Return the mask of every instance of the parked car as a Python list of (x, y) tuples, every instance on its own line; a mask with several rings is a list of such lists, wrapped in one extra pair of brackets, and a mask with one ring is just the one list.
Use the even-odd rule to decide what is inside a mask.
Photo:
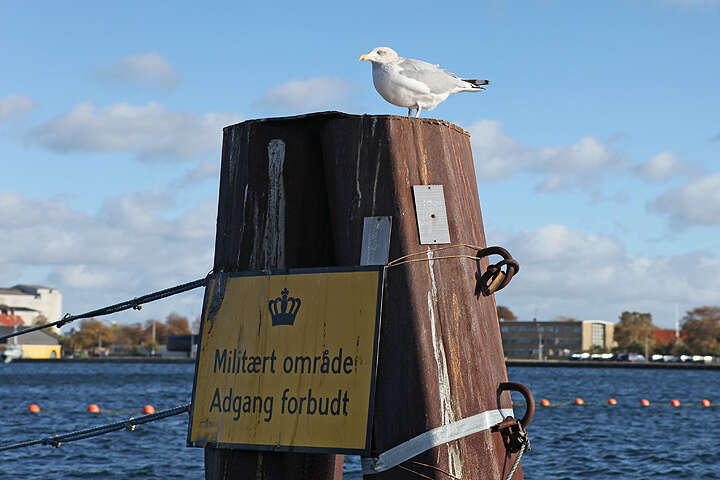
[(576, 360), (574, 361), (583, 360), (587, 360), (591, 358), (590, 354), (586, 352), (582, 353), (576, 353), (572, 354), (569, 356), (569, 360)]

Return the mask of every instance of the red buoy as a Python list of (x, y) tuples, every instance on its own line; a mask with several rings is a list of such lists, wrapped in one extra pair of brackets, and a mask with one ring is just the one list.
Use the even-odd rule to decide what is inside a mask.
[(704, 407), (710, 407), (711, 403), (709, 399), (702, 399), (701, 404)]
[(679, 407), (680, 405), (680, 401), (676, 399), (674, 399), (671, 401), (671, 405), (674, 407)]
[(155, 408), (151, 405), (146, 405), (145, 407), (144, 405), (143, 412), (146, 414), (151, 414), (155, 413)]
[(574, 401), (576, 405), (584, 405), (584, 402), (582, 398), (578, 397), (577, 399), (576, 397)]
[(549, 400), (544, 398), (543, 398), (540, 403), (543, 406), (550, 406), (551, 404)]
[(29, 411), (33, 413), (39, 413), (40, 411), (40, 407), (36, 404), (31, 404), (30, 406), (29, 404), (28, 411)]
[(611, 405), (615, 405), (617, 404), (617, 400), (615, 398), (611, 398), (608, 400), (608, 404)]
[(100, 413), (100, 409), (98, 405), (94, 404), (90, 404), (92, 405), (89, 405), (87, 411), (91, 413)]
[(646, 399), (642, 398), (644, 399), (641, 399), (641, 405), (646, 407), (649, 406), (650, 406), (650, 401)]

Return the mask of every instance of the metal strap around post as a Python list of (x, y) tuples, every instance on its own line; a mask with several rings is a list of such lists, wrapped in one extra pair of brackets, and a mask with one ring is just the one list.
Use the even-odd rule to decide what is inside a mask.
[(388, 470), (434, 447), (489, 429), (501, 422), (506, 418), (514, 416), (513, 409), (493, 409), (432, 429), (382, 453), (375, 457), (365, 457), (361, 459), (363, 475), (376, 474)]

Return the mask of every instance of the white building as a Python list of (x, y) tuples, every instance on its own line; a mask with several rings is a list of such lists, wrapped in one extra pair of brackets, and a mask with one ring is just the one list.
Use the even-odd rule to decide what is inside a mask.
[(16, 285), (10, 288), (0, 288), (0, 307), (4, 310), (13, 310), (6, 313), (19, 315), (27, 326), (32, 324), (35, 319), (42, 315), (47, 319), (47, 322), (53, 322), (59, 320), (62, 315), (62, 295), (59, 290), (37, 285)]

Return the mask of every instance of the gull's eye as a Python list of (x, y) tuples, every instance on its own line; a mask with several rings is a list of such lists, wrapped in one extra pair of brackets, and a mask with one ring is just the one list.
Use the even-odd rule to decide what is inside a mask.
[(386, 52), (383, 50), (378, 50), (377, 54), (378, 53), (380, 55), (384, 55)]

